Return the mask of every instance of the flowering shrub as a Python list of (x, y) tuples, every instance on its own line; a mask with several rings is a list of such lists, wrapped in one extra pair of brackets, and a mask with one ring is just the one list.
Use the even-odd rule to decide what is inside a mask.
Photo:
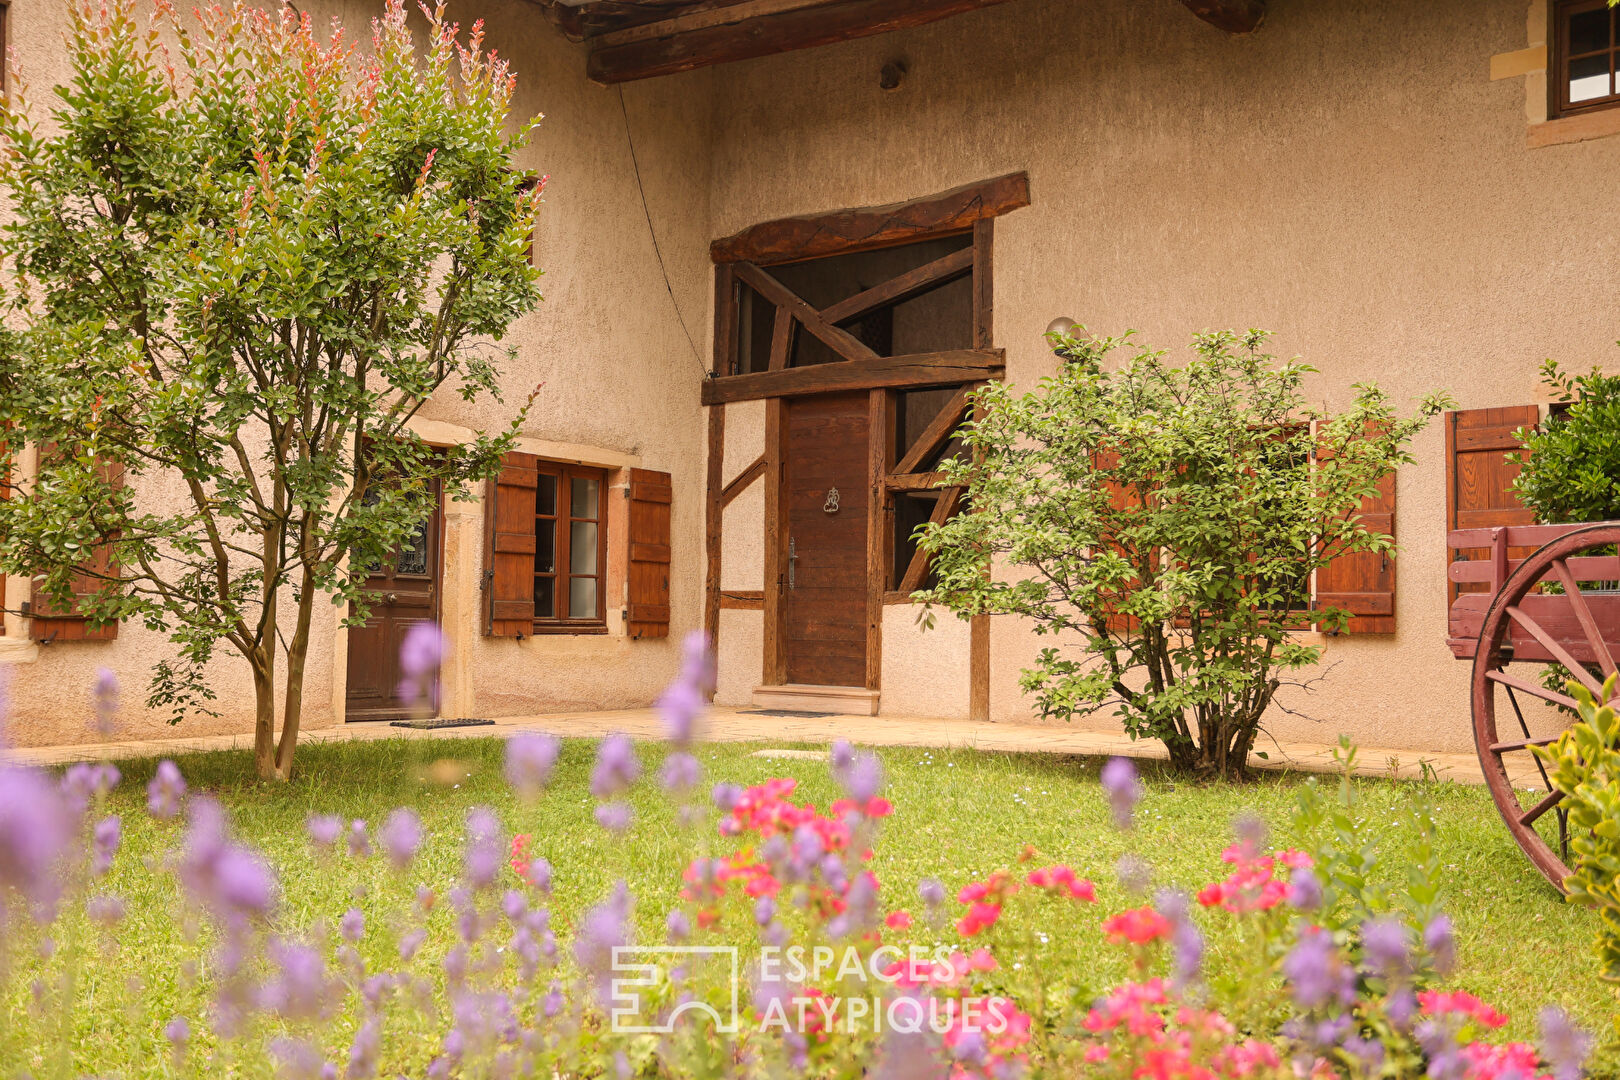
[[(183, 956), (143, 958), (155, 977), (194, 985), (207, 1006), (191, 1015), (150, 1017), (150, 1035), (179, 1075), (510, 1077), (779, 1077), (1000, 1080), (1029, 1076), (1196, 1080), (1423, 1076), (1452, 1080), (1569, 1080), (1580, 1075), (1589, 1041), (1555, 1010), (1543, 1017), (1544, 1045), (1492, 1041), (1507, 1017), (1453, 984), (1451, 926), (1434, 902), (1439, 874), (1420, 857), (1397, 894), (1365, 883), (1373, 852), (1359, 830), (1349, 787), (1305, 786), (1291, 847), (1273, 847), (1257, 821), (1239, 821), (1235, 843), (1209, 859), (1211, 880), (1192, 893), (1167, 888), (1148, 898), (1144, 866), (1122, 861), (1120, 875), (1136, 901), (1104, 910), (1093, 882), (1029, 845), (975, 881), (923, 880), (913, 896), (896, 896), (872, 870), (891, 805), (878, 758), (838, 744), (829, 763), (843, 795), (823, 808), (800, 800), (798, 782), (783, 777), (745, 788), (721, 783), (700, 799), (701, 764), (688, 752), (702, 714), (708, 659), (701, 639), (690, 642), (683, 674), (663, 700), (674, 747), (658, 777), (691, 834), (677, 903), (655, 920), (623, 880), (575, 920), (553, 915), (546, 834), (515, 833), (488, 808), (467, 813), (456, 880), (448, 890), (418, 886), (408, 907), (355, 907), (306, 922), (281, 900), (275, 866), (233, 837), (222, 808), (165, 761), (147, 788), (147, 808), (171, 848), (144, 871), (174, 881), (193, 946)], [(121, 778), (110, 765), (76, 765), (59, 777), (0, 764), (0, 993), (69, 1015), (94, 1004), (75, 1000), (74, 968), (96, 957), (78, 928), (112, 939), (132, 902), (106, 889), (108, 870), (121, 858), (122, 821), (105, 807)], [(375, 860), (403, 885), (418, 875), (426, 828), (414, 809), (398, 808), (374, 823), (315, 814), (307, 822), (309, 857), (337, 874), (340, 859)], [(645, 779), (635, 745), (615, 738), (601, 743), (590, 781), (600, 827), (618, 835), (635, 827), (626, 796)], [(558, 759), (556, 740), (526, 733), (506, 745), (506, 780), (526, 803), (543, 797)], [(0, 1022), (0, 1076), (64, 1074), (72, 1025), (58, 1027), (58, 1043), (22, 1041)], [(1061, 966), (1042, 926), (1082, 926), (1117, 957), (1113, 975)], [(1114, 761), (1105, 782), (1117, 825), (1130, 831), (1143, 790), (1129, 761)], [(136, 872), (143, 904), (162, 892)]]

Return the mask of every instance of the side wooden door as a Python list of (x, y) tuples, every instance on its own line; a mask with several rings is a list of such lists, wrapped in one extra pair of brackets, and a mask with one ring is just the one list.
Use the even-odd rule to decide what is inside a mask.
[(420, 712), (420, 707), (400, 698), (400, 648), (408, 631), (417, 623), (439, 621), (442, 586), (442, 563), (440, 545), (443, 506), (442, 491), (436, 489), (434, 513), (416, 531), (411, 540), (386, 559), (368, 578), (367, 590), (371, 598), (371, 610), (365, 625), (349, 627), (345, 716), (348, 721), (398, 720)]
[(862, 393), (799, 397), (787, 401), (784, 431), (785, 484), (783, 489), (788, 555), (784, 599), (786, 677), (789, 683), (830, 686), (864, 687), (866, 679), (867, 551), (868, 521), (868, 394)]

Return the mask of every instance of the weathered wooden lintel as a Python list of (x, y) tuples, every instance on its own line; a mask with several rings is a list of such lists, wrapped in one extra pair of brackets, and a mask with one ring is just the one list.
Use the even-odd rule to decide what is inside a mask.
[(837, 362), (709, 379), (702, 384), (701, 400), (704, 405), (842, 391), (884, 388), (922, 388), (1001, 378), (1004, 371), (1004, 349), (973, 349)]
[(711, 258), (718, 263), (749, 262), (768, 265), (878, 248), (970, 230), (979, 221), (1030, 205), (1030, 184), (1027, 172), (1020, 171), (905, 202), (801, 217), (790, 217), (762, 223), (711, 243)]

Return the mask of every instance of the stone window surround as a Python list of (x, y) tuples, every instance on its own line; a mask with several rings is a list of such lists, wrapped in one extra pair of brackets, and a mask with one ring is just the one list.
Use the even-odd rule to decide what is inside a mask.
[(1525, 48), (1492, 56), (1490, 62), (1490, 79), (1494, 81), (1523, 77), (1525, 85), (1527, 130), (1526, 143), (1529, 149), (1580, 142), (1620, 134), (1620, 106), (1598, 109), (1561, 118), (1551, 118), (1549, 110), (1549, 31), (1551, 27), (1550, 7), (1552, 0), (1531, 0), (1527, 15), (1527, 44)]

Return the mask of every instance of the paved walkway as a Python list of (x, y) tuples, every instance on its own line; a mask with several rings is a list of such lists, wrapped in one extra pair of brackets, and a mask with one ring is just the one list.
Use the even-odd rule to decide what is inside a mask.
[[(1003, 752), (1162, 758), (1165, 754), (1157, 742), (1133, 741), (1122, 735), (1085, 731), (1066, 725), (1011, 724), (896, 717), (763, 715), (751, 710), (717, 706), (707, 721), (704, 737), (712, 741), (754, 742), (781, 747), (799, 743), (828, 744), (841, 738), (867, 746), (956, 747)], [(654, 709), (551, 714), (499, 719), (496, 725), (421, 731), (374, 723), (359, 723), (306, 731), (301, 743), (390, 738), (437, 739), (464, 737), (509, 737), (519, 732), (542, 731), (562, 736), (593, 738), (620, 731), (639, 739), (659, 740), (664, 730)], [(12, 752), (13, 759), (41, 765), (59, 765), (77, 761), (170, 756), (199, 751), (249, 748), (248, 735), (225, 735), (20, 749)], [(1417, 779), (1430, 770), (1438, 778), (1473, 784), (1483, 783), (1478, 761), (1473, 754), (1422, 753), (1369, 746), (1359, 748), (1359, 774)], [(1255, 762), (1261, 769), (1333, 771), (1333, 745), (1286, 742), (1260, 746), (1269, 758)], [(1527, 755), (1515, 755), (1514, 786), (1537, 787), (1542, 783)]]

